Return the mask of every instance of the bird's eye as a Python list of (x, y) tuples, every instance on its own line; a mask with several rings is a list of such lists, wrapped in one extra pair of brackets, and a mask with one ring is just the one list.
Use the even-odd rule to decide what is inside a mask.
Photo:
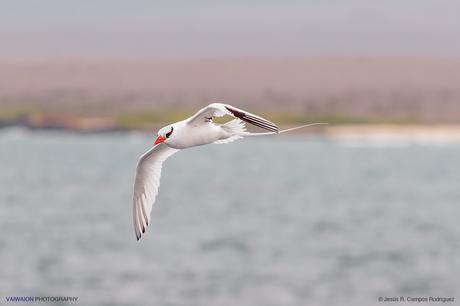
[(166, 135), (166, 138), (169, 138), (171, 135), (173, 131), (173, 127), (171, 127), (171, 131), (167, 133), (166, 133), (165, 137)]

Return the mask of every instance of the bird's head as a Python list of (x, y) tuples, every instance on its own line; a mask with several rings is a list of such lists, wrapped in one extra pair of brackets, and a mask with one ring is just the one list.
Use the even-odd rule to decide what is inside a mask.
[(171, 136), (173, 133), (174, 129), (173, 125), (169, 125), (162, 128), (158, 131), (157, 138), (154, 143), (154, 145), (156, 145), (163, 142), (167, 142), (167, 141)]

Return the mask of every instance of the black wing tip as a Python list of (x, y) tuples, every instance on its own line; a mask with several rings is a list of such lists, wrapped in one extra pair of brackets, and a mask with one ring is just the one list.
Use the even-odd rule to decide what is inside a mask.
[(259, 127), (276, 133), (279, 133), (279, 128), (273, 123), (265, 119), (256, 117), (226, 106), (224, 107), (236, 117), (242, 120)]
[(245, 114), (244, 113), (234, 109), (227, 106), (224, 107), (229, 111), (236, 117), (240, 118), (244, 117)]
[(143, 226), (141, 231), (138, 235), (136, 232), (136, 240), (139, 241), (142, 237), (144, 233), (145, 235), (145, 230), (146, 230), (145, 226)]
[(279, 130), (279, 128), (274, 124), (268, 121), (263, 121), (257, 118), (250, 116), (245, 116), (242, 120), (259, 127), (273, 132), (278, 132)]

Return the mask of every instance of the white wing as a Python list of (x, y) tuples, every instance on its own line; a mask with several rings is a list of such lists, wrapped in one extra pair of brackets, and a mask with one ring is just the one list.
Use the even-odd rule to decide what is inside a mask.
[(279, 128), (273, 123), (261, 117), (240, 109), (227, 104), (217, 103), (213, 103), (204, 108), (199, 111), (193, 116), (187, 120), (187, 123), (194, 126), (197, 126), (206, 122), (210, 122), (213, 117), (220, 117), (225, 115), (229, 115), (242, 120), (246, 122), (267, 130), (275, 133), (279, 133)]
[(133, 199), (133, 215), (134, 227), (137, 240), (139, 240), (150, 222), (150, 214), (158, 192), (160, 181), (162, 166), (164, 161), (179, 150), (168, 147), (165, 143), (160, 143), (149, 150), (140, 157), (137, 165)]

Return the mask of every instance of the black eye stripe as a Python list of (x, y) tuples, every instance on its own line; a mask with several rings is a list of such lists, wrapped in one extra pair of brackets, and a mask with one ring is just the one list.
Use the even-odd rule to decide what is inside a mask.
[(167, 133), (166, 134), (165, 136), (167, 137), (165, 138), (169, 138), (173, 131), (173, 127), (171, 127), (171, 131)]

